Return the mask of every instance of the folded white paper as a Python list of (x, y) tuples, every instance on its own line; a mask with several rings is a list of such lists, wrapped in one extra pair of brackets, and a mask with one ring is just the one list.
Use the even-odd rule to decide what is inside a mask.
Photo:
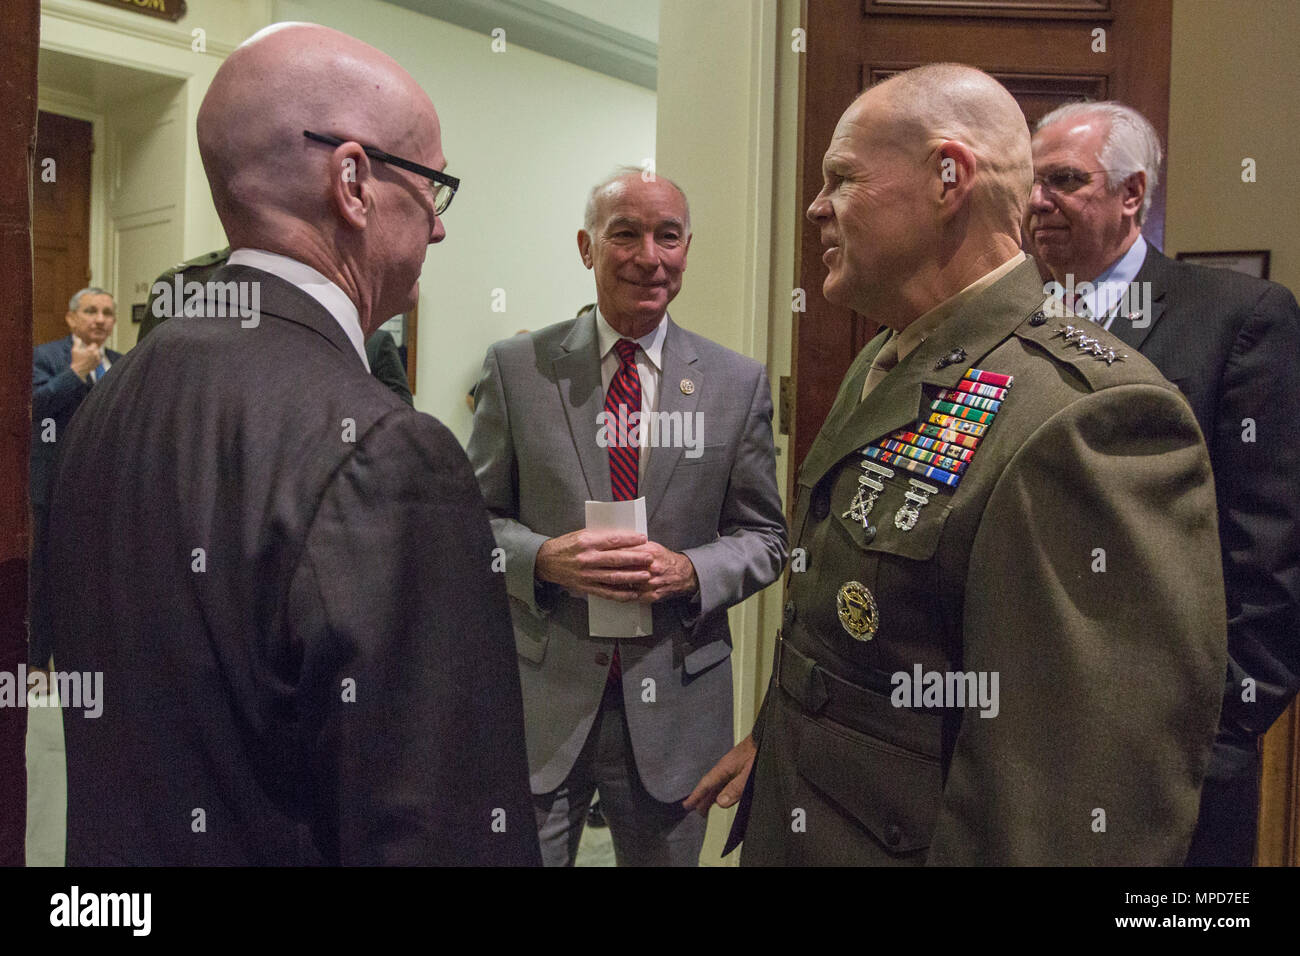
[[(652, 610), (650, 605), (633, 602), (624, 603), (589, 595), (589, 635), (601, 637), (634, 637), (647, 636), (652, 633)], [(587, 530), (600, 531), (630, 531), (647, 535), (647, 524), (644, 496), (631, 500), (607, 502), (587, 501), (585, 513)]]

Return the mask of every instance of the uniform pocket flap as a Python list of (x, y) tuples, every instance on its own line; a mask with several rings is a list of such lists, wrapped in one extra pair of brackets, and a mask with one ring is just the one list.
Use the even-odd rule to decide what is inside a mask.
[(928, 848), (937, 817), (941, 788), (940, 764), (934, 759), (907, 751), (823, 718), (814, 719), (801, 714), (797, 762), (798, 773), (865, 828), (892, 856)]

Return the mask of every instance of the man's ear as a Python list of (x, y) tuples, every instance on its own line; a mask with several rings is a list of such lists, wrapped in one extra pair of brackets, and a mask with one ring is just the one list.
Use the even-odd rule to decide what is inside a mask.
[(365, 229), (372, 202), (371, 192), (374, 182), (369, 158), (356, 142), (347, 142), (337, 147), (332, 154), (329, 168), (330, 178), (330, 199), (340, 218), (354, 229)]
[(1146, 174), (1144, 170), (1140, 170), (1128, 176), (1120, 186), (1120, 192), (1122, 199), (1122, 207), (1126, 215), (1136, 216), (1142, 205), (1146, 190)]
[(938, 147), (937, 156), (940, 192), (941, 215), (945, 218), (951, 217), (965, 205), (973, 189), (977, 165), (975, 154), (968, 146), (958, 140), (946, 140)]
[(594, 262), (591, 254), (592, 248), (592, 239), (589, 233), (584, 229), (580, 229), (577, 234), (577, 242), (580, 256), (586, 268), (590, 270), (594, 267)]

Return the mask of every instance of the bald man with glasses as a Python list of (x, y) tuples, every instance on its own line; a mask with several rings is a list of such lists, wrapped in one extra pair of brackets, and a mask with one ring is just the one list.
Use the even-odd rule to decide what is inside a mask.
[[(446, 236), (442, 218), (459, 182), (445, 173), (438, 113), (410, 75), (382, 52), (336, 31), (308, 24), (278, 24), (250, 38), (218, 70), (198, 114), (198, 141), (214, 202), (234, 252), (204, 283), (183, 283), (184, 320), (164, 322), (98, 386), (69, 435), (51, 508), (50, 553), (57, 659), (62, 667), (104, 674), (104, 711), (97, 721), (68, 716), (68, 865), (537, 864), (540, 860), (528, 783), (521, 696), (504, 581), (490, 570), (494, 543), (474, 474), (453, 435), (437, 421), (412, 409), (370, 375), (364, 342), (385, 319), (413, 308), (426, 249)], [(84, 568), (93, 568), (111, 598), (89, 609), (72, 600)]]

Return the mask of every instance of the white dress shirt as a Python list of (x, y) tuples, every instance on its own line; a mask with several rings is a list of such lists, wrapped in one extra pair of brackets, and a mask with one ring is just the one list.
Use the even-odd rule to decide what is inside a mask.
[(1126, 291), (1140, 270), (1146, 256), (1147, 244), (1140, 234), (1126, 252), (1094, 280), (1092, 289), (1088, 294), (1079, 296), (1076, 305), (1076, 314), (1085, 315), (1078, 308), (1086, 309), (1086, 316), (1109, 331), (1115, 317), (1123, 303)]
[(311, 266), (286, 256), (258, 249), (240, 248), (231, 254), (228, 264), (252, 267), (272, 274), (299, 288), (322, 305), (339, 324), (354, 347), (366, 370), (370, 371), (365, 351), (365, 339), (360, 325), (358, 309), (339, 286)]
[[(667, 317), (666, 313), (655, 328), (637, 340), (638, 348), (636, 359), (641, 390), (641, 411), (643, 415), (657, 411), (657, 402), (661, 377), (663, 345), (666, 333)], [(613, 346), (623, 337), (603, 318), (598, 306), (595, 311), (598, 342), (601, 358), (602, 391), (607, 393), (611, 382), (621, 363)], [(651, 448), (641, 446), (638, 457), (638, 483), (643, 479)]]

